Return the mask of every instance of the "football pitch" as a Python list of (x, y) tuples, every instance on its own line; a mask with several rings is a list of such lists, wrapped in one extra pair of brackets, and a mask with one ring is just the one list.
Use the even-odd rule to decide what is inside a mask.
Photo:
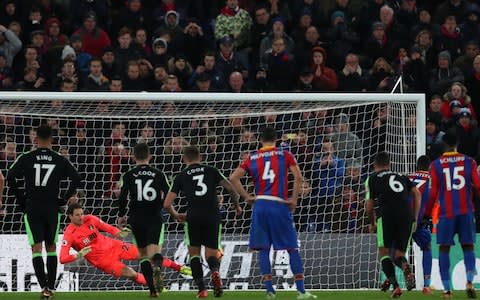
[[(53, 299), (64, 300), (78, 300), (89, 299), (110, 300), (150, 299), (148, 292), (78, 292), (64, 293), (58, 292)], [(316, 295), (318, 300), (350, 300), (348, 299), (363, 300), (390, 299), (390, 293), (385, 293), (378, 291), (323, 291), (312, 293)], [(227, 292), (219, 299), (233, 300), (252, 299), (265, 299), (265, 292)], [(158, 299), (179, 300), (196, 299), (196, 293), (190, 292), (167, 292), (160, 295)], [(0, 299), (24, 300), (31, 299), (39, 299), (39, 292), (33, 293), (0, 293)], [(441, 295), (441, 291), (436, 291), (431, 295), (425, 296), (418, 292), (414, 291), (410, 292), (405, 291), (400, 299), (439, 299)], [(296, 292), (277, 292), (277, 296), (275, 300), (291, 300), (296, 299)], [(457, 291), (453, 293), (455, 299), (467, 299), (466, 295), (464, 291)], [(211, 290), (207, 299), (215, 299)]]

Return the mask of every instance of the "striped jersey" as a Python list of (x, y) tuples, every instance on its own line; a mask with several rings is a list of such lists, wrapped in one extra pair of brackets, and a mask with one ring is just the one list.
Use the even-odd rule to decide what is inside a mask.
[(458, 215), (463, 215), (474, 212), (473, 193), (474, 188), (480, 193), (480, 180), (477, 171), (477, 164), (471, 157), (455, 152), (447, 152), (431, 163), (430, 170), (431, 179), (430, 184), (431, 192), (429, 206), (433, 206), (433, 203), (438, 199), (440, 207), (440, 217), (452, 218)]
[[(419, 170), (407, 177), (415, 184), (421, 195), (421, 202), (419, 212), (419, 214), (416, 219), (420, 222), (423, 218), (425, 210), (429, 200), (430, 192), (430, 188), (429, 184), (430, 180), (430, 176), (428, 171), (423, 171)], [(410, 196), (410, 200), (413, 206), (414, 198)]]
[(256, 197), (267, 196), (274, 198), (272, 199), (284, 200), (288, 200), (288, 173), (289, 167), (296, 165), (296, 161), (293, 155), (289, 151), (274, 147), (264, 147), (254, 152), (239, 166), (247, 172), (254, 184)]

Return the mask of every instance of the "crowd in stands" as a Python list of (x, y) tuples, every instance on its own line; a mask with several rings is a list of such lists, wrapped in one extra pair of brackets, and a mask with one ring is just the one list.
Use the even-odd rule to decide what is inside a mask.
[[(447, 131), (456, 132), (459, 141), (458, 150), (475, 158), (479, 157), (480, 130), (478, 126), (478, 113), (480, 109), (480, 7), (478, 1), (456, 0), (225, 0), (138, 0), (118, 1), (96, 0), (9, 0), (0, 0), (0, 91), (167, 92), (318, 92), (390, 92), (401, 75), (405, 92), (425, 93), (427, 100), (427, 152), (433, 160), (441, 154), (441, 136)], [(208, 162), (224, 164), (218, 167), (228, 174), (245, 152), (255, 149), (259, 130), (266, 124), (295, 124), (279, 128), (284, 146), (290, 148), (302, 164), (306, 179), (302, 186), (302, 196), (306, 199), (296, 217), (301, 231), (365, 232), (362, 187), (371, 155), (385, 144), (385, 127), (388, 111), (385, 106), (365, 108), (369, 115), (362, 115), (363, 123), (358, 118), (359, 111), (311, 111), (296, 115), (279, 115), (274, 111), (260, 118), (217, 120), (192, 120), (188, 122), (100, 122), (93, 124), (79, 120), (74, 124), (54, 119), (47, 120), (58, 129), (58, 150), (71, 158), (84, 175), (92, 190), (101, 191), (101, 195), (86, 196), (94, 207), (110, 208), (102, 202), (116, 197), (120, 173), (130, 164), (129, 149), (138, 142), (145, 141), (154, 148), (157, 165), (170, 166), (169, 177), (181, 168), (180, 155), (183, 144), (200, 144)], [(18, 154), (31, 148), (34, 140), (33, 122), (7, 115), (1, 119), (2, 150), (0, 154), (1, 169), (5, 171)], [(170, 102), (154, 108), (156, 104), (145, 100), (136, 104), (138, 111), (170, 113), (176, 109)], [(101, 102), (95, 108), (97, 112), (108, 112), (115, 103)], [(62, 110), (68, 102), (51, 101), (51, 110)], [(224, 153), (236, 153), (234, 157), (223, 157)], [(318, 215), (329, 216), (319, 221)]]

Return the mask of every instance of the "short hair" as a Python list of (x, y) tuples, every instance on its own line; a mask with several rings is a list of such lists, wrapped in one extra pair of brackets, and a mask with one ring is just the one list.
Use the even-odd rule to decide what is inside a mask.
[(446, 133), (442, 138), (442, 141), (446, 146), (451, 147), (455, 147), (457, 144), (457, 138), (454, 134), (450, 133)]
[(67, 215), (73, 215), (74, 211), (77, 209), (83, 209), (83, 206), (78, 203), (72, 203), (74, 204), (70, 204), (67, 209), (66, 212)]
[(37, 137), (42, 140), (47, 140), (52, 137), (53, 133), (52, 129), (49, 125), (45, 124), (42, 124), (36, 129)]
[(381, 152), (377, 153), (374, 159), (374, 164), (377, 166), (381, 167), (385, 167), (390, 165), (390, 158), (387, 152)]
[(149, 146), (145, 143), (138, 143), (134, 148), (133, 152), (135, 159), (143, 161), (144, 160), (148, 159), (150, 152)]
[(184, 147), (183, 152), (184, 157), (189, 161), (194, 161), (200, 158), (200, 152), (198, 148), (195, 146), (192, 145)]
[(416, 166), (417, 170), (427, 171), (429, 168), (431, 162), (430, 158), (426, 155), (422, 155), (417, 159), (417, 163)]
[(277, 136), (276, 129), (272, 127), (266, 127), (261, 134), (260, 137), (263, 142), (275, 142), (277, 138)]

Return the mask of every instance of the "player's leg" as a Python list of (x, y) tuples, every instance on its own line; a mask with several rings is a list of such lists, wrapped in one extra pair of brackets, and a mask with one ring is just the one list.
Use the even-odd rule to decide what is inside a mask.
[(431, 239), (431, 233), (430, 229), (422, 226), (422, 227), (417, 228), (416, 232), (412, 236), (416, 244), (418, 245), (422, 252), (422, 265), (424, 281), (424, 286), (422, 292), (425, 294), (431, 294), (431, 276), (432, 262)]
[(392, 219), (380, 217), (376, 220), (377, 232), (377, 245), (382, 269), (385, 275), (389, 282), (388, 286), (393, 285), (394, 289), (392, 293), (392, 298), (396, 298), (401, 296), (401, 291), (397, 280), (395, 274), (395, 267), (392, 260), (390, 248), (391, 249), (393, 245), (393, 237), (395, 233), (393, 224)]
[(201, 259), (201, 238), (201, 230), (202, 224), (191, 224), (185, 221), (184, 229), (185, 233), (184, 237), (185, 243), (188, 247), (189, 254), (190, 258), (190, 264), (192, 271), (193, 280), (197, 285), (199, 291), (197, 295), (198, 298), (204, 298), (208, 296), (208, 295), (203, 278), (203, 271)]
[(440, 218), (437, 227), (437, 243), (439, 246), (439, 264), (440, 274), (442, 282), (444, 289), (443, 298), (451, 298), (451, 283), (449, 271), (450, 269), (450, 259), (449, 255), (450, 247), (455, 244), (453, 239), (455, 232), (455, 219)]
[(476, 273), (476, 260), (474, 252), (474, 247), (476, 234), (476, 230), (474, 218), (474, 214), (467, 214), (469, 215), (462, 216), (459, 220), (459, 242), (461, 243), (464, 255), (464, 261), (466, 272), (466, 277), (467, 281), (466, 288), (468, 298), (476, 298), (476, 292), (473, 285), (473, 280)]
[[(118, 255), (111, 255), (111, 256), (100, 259), (97, 261), (93, 261), (91, 260), (88, 262), (98, 269), (117, 278), (125, 278), (133, 281), (141, 285), (147, 286), (146, 280), (143, 274), (135, 271), (131, 268), (127, 266), (119, 260)], [(116, 249), (112, 249), (112, 252), (116, 253), (120, 250)]]
[(140, 270), (141, 268), (142, 273), (144, 276), (148, 286), (151, 295), (154, 296), (157, 292), (157, 291), (154, 284), (153, 277), (153, 270), (151, 261), (147, 248), (138, 248), (139, 254)]
[(416, 286), (415, 278), (410, 265), (407, 260), (405, 254), (408, 246), (409, 246), (412, 234), (413, 222), (409, 221), (407, 217), (406, 221), (405, 221), (399, 217), (401, 219), (397, 219), (395, 229), (395, 236), (394, 240), (395, 248), (395, 255), (394, 264), (398, 267), (403, 271), (406, 283), (407, 290), (410, 291)]
[(28, 241), (31, 247), (32, 253), (32, 262), (35, 274), (39, 284), (42, 290), (41, 295), (42, 298), (48, 298), (50, 295), (47, 285), (47, 280), (45, 272), (45, 266), (44, 261), (42, 255), (42, 250), (43, 242), (45, 239), (45, 225), (41, 218), (33, 215), (25, 214), (24, 217), (24, 221), (27, 234)]
[(45, 238), (45, 242), (47, 253), (47, 285), (51, 295), (53, 296), (55, 290), (55, 286), (57, 271), (58, 259), (56, 249), (56, 244), (58, 240), (58, 237), (60, 225), (61, 214), (56, 213), (49, 217), (48, 224), (47, 233)]
[(213, 283), (214, 289), (214, 297), (221, 297), (223, 293), (223, 285), (221, 277), (219, 272), (220, 266), (220, 262), (217, 257), (221, 239), (221, 224), (215, 222), (204, 227), (202, 234), (202, 239), (204, 244), (206, 248), (205, 256), (209, 267), (211, 271), (211, 279)]

